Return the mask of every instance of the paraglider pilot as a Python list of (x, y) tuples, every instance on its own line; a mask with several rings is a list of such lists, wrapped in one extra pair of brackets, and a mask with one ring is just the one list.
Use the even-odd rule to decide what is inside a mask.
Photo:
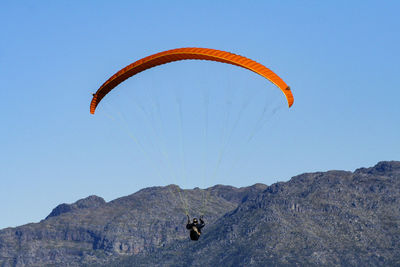
[(200, 219), (200, 223), (199, 224), (197, 218), (194, 218), (192, 223), (190, 222), (190, 218), (188, 214), (187, 216), (188, 220), (187, 222), (186, 229), (190, 230), (190, 236), (191, 240), (196, 241), (198, 240), (201, 234), (201, 230), (205, 225), (204, 221), (203, 220), (201, 215)]

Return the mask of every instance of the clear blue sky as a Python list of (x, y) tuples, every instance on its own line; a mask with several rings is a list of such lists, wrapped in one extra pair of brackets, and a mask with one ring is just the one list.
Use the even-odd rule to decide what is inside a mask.
[[(206, 186), (219, 183), (243, 186), (259, 182), (267, 184), (288, 180), (299, 173), (335, 169), (353, 170), (359, 167), (373, 165), (380, 160), (400, 160), (399, 49), (400, 45), (399, 1), (140, 1), (30, 1), (1, 1), (0, 6), (0, 126), (0, 228), (40, 221), (58, 204), (73, 202), (94, 193), (109, 200), (132, 193), (144, 187), (175, 182), (185, 187)], [(236, 97), (242, 100), (251, 95), (229, 94), (229, 88), (264, 88), (278, 93), (274, 100), (285, 101), (277, 89), (250, 72), (233, 67), (203, 62), (175, 63), (151, 70), (122, 85), (118, 92), (103, 101), (96, 116), (88, 114), (91, 95), (112, 73), (140, 58), (163, 50), (190, 46), (216, 48), (247, 56), (271, 68), (291, 86), (296, 101), (290, 111), (280, 102), (278, 111), (252, 142), (238, 142), (242, 130), (251, 128), (250, 121), (244, 117), (216, 174), (208, 181), (199, 181), (206, 162), (217, 162), (218, 134), (214, 134), (213, 128), (218, 128), (218, 119), (224, 120), (228, 99)], [(171, 112), (161, 111), (163, 138), (158, 139), (169, 156), (171, 168), (181, 174), (170, 180), (166, 165), (158, 164), (162, 159), (147, 142), (151, 130), (141, 130), (140, 117), (147, 112), (153, 112), (151, 105), (144, 105), (144, 112), (140, 115), (141, 102), (131, 106), (129, 101), (143, 88), (149, 88), (161, 106), (182, 96), (184, 134), (181, 143), (168, 135), (177, 137), (180, 127)], [(204, 88), (222, 102), (220, 114), (217, 103), (210, 101), (208, 142), (195, 141), (202, 136), (191, 123), (202, 119), (189, 116), (198, 103), (188, 101)], [(127, 111), (130, 130), (124, 130), (122, 123), (109, 118)], [(142, 149), (128, 137), (131, 130), (141, 139)], [(257, 113), (249, 108), (246, 117), (254, 117)], [(240, 110), (232, 105), (231, 115)], [(208, 161), (203, 160), (208, 152), (210, 156)]]

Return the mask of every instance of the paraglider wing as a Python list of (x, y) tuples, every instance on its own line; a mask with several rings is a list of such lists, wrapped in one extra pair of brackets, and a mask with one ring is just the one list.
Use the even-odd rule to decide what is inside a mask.
[(171, 62), (183, 60), (208, 60), (231, 64), (250, 70), (264, 77), (276, 85), (284, 94), (290, 107), (292, 106), (294, 99), (289, 86), (278, 76), (272, 71), (261, 64), (245, 57), (228, 52), (214, 49), (200, 48), (178, 48), (154, 54), (139, 60), (127, 66), (116, 73), (107, 80), (97, 91), (93, 96), (90, 107), (90, 113), (94, 114), (97, 106), (104, 96), (121, 83), (130, 77), (153, 67)]

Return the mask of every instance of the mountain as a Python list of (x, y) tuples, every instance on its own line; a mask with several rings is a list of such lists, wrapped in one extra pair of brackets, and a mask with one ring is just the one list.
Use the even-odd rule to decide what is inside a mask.
[[(176, 186), (146, 188), (134, 194), (107, 203), (100, 197), (92, 196), (72, 204), (62, 204), (55, 208), (46, 219), (38, 223), (0, 230), (0, 266), (213, 266), (315, 266), (319, 265), (338, 266), (400, 266), (400, 161), (382, 162), (370, 168), (362, 168), (353, 172), (335, 171), (308, 173), (293, 177), (290, 181), (277, 183), (270, 186), (259, 184), (242, 188), (220, 185), (205, 189), (182, 190)], [(192, 215), (194, 207), (200, 207), (206, 198), (206, 226), (199, 241), (195, 242), (188, 240), (188, 233), (184, 228), (186, 220), (183, 209), (182, 200), (186, 200)]]
[(266, 189), (267, 185), (257, 184), (250, 187), (240, 188), (219, 185), (203, 190), (197, 188), (192, 190), (183, 190), (175, 185), (146, 188), (134, 194), (111, 201), (107, 203), (99, 196), (91, 196), (71, 204), (62, 204), (56, 207), (43, 221), (14, 228), (8, 228), (0, 231), (0, 266), (80, 266), (87, 263), (98, 265), (103, 264), (124, 255), (150, 255), (155, 251), (177, 240), (186, 240), (188, 235), (185, 227), (186, 219), (184, 207), (188, 207), (193, 217), (197, 211), (194, 207), (205, 208), (207, 224), (211, 224), (224, 214), (236, 208), (245, 197), (256, 195)]

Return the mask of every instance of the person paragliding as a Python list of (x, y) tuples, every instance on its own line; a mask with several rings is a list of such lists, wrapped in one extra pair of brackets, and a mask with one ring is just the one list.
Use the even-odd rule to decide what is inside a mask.
[[(234, 65), (253, 72), (265, 78), (275, 85), (281, 90), (285, 97), (289, 108), (293, 105), (294, 98), (290, 88), (280, 77), (271, 70), (263, 65), (255, 61), (245, 57), (225, 51), (207, 48), (188, 47), (178, 48), (156, 53), (140, 59), (121, 69), (104, 82), (93, 95), (90, 105), (90, 113), (94, 114), (99, 104), (106, 95), (115, 89), (119, 85), (126, 80), (142, 72), (155, 67), (169, 63), (184, 60), (204, 60), (217, 62)], [(190, 232), (190, 238), (195, 241), (199, 239), (201, 234), (201, 230), (205, 225), (202, 217), (200, 217), (200, 224), (195, 217), (191, 223), (189, 215), (186, 227)]]
[(192, 223), (190, 222), (190, 218), (188, 214), (187, 216), (188, 220), (187, 222), (186, 229), (190, 230), (190, 238), (191, 240), (196, 241), (198, 240), (201, 234), (201, 230), (205, 225), (205, 224), (201, 215), (200, 218), (200, 222), (199, 224), (197, 218), (194, 218)]

